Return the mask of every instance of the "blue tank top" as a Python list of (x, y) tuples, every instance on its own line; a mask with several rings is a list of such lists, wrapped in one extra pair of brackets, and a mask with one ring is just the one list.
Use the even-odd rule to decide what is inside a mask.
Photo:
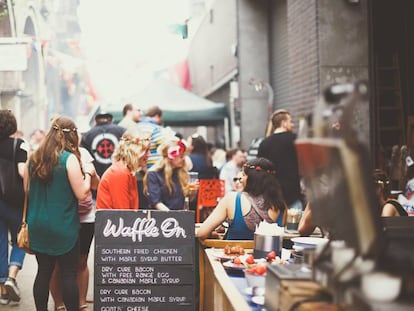
[(279, 227), (282, 227), (283, 225), (283, 216), (284, 214), (281, 210), (280, 212), (275, 222), (276, 222)]
[(254, 238), (254, 232), (248, 228), (243, 218), (241, 207), (241, 194), (240, 192), (236, 194), (236, 197), (235, 212), (233, 220), (227, 232), (227, 239), (230, 240), (253, 240)]
[[(227, 240), (254, 240), (254, 231), (250, 230), (247, 226), (244, 220), (241, 207), (241, 194), (239, 191), (236, 195), (235, 213), (234, 218), (227, 232)], [(275, 222), (280, 226), (282, 226), (283, 218), (283, 212), (280, 212), (278, 217)]]

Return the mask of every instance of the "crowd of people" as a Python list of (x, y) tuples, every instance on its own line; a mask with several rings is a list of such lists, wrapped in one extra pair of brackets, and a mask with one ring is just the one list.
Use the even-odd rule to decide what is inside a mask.
[[(113, 123), (113, 115), (102, 110), (95, 117), (96, 124), (88, 132), (80, 134), (74, 121), (64, 116), (57, 116), (51, 119), (49, 131), (35, 130), (29, 142), (17, 134), (17, 123), (12, 111), (0, 109), (0, 165), (3, 160), (14, 165), (22, 195), (12, 200), (0, 195), (0, 304), (21, 300), (16, 278), (23, 264), (25, 252), (17, 246), (16, 238), (21, 220), (24, 192), (28, 193), (29, 207), (27, 217), (31, 246), (39, 266), (33, 288), (36, 310), (47, 310), (49, 292), (53, 298), (56, 310), (88, 310), (87, 298), (89, 271), (87, 264), (88, 256), (94, 233), (95, 210), (116, 209), (152, 209), (164, 211), (182, 210), (187, 200), (192, 202), (191, 209), (197, 209), (197, 189), (189, 188), (189, 172), (197, 172), (200, 179), (222, 179), (225, 183), (225, 195), (196, 231), (196, 236), (201, 239), (206, 238), (225, 221), (228, 225), (226, 239), (237, 240), (253, 239), (255, 228), (262, 221), (284, 226), (286, 222), (287, 210), (291, 208), (302, 209), (306, 205), (299, 230), (304, 234), (310, 234), (316, 226), (311, 219), (311, 206), (307, 204), (301, 184), (295, 145), (296, 136), (290, 112), (278, 109), (270, 117), (268, 135), (258, 147), (258, 157), (247, 161), (247, 153), (239, 148), (228, 149), (223, 160), (223, 149), (215, 155), (203, 136), (196, 133), (185, 140), (182, 136), (162, 127), (162, 110), (157, 106), (148, 109), (145, 114), (131, 103), (124, 106), (122, 121), (117, 125)], [(407, 215), (396, 200), (390, 200), (387, 176), (376, 170), (373, 176), (380, 206), (379, 212), (384, 216)], [(11, 241), (11, 248), (9, 257), (9, 234)]]
[(142, 209), (183, 210), (185, 197), (194, 203), (198, 191), (189, 188), (189, 171), (198, 172), (200, 178), (218, 178), (218, 170), (214, 167), (209, 146), (201, 135), (196, 134), (185, 140), (171, 131), (162, 128), (162, 110), (155, 105), (144, 114), (134, 105), (126, 104), (123, 111), (123, 120), (118, 124), (114, 124), (112, 114), (102, 111), (96, 114), (94, 126), (85, 133), (79, 133), (73, 120), (64, 116), (55, 116), (50, 121), (50, 128), (46, 131), (36, 129), (27, 141), (18, 130), (16, 118), (10, 110), (0, 110), (0, 159), (7, 165), (13, 164), (16, 168), (16, 175), (21, 192), (20, 196), (11, 200), (2, 193), (0, 199), (0, 286), (1, 292), (0, 303), (5, 305), (11, 302), (19, 302), (21, 298), (16, 278), (23, 265), (25, 252), (17, 246), (17, 235), (22, 218), (22, 208), (25, 191), (28, 196), (27, 220), (29, 228), (31, 248), (35, 255), (38, 267), (33, 289), (36, 310), (47, 310), (49, 292), (54, 300), (55, 310), (88, 310), (87, 298), (89, 273), (87, 263), (94, 232), (95, 210), (100, 209)]

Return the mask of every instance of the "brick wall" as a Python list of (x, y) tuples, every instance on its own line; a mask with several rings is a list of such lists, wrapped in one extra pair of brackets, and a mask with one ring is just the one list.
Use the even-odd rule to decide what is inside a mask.
[(320, 90), (319, 79), (318, 39), (317, 8), (317, 0), (287, 0), (287, 6), (288, 28), (289, 64), (289, 72), (290, 92), (289, 109), (294, 119), (306, 115), (311, 112)]

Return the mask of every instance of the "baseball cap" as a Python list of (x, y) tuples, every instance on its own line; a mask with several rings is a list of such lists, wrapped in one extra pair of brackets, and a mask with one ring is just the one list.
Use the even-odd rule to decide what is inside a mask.
[(97, 114), (96, 113), (95, 120), (101, 118), (108, 118), (113, 119), (113, 115), (110, 113), (106, 111), (102, 110), (101, 112), (100, 110)]

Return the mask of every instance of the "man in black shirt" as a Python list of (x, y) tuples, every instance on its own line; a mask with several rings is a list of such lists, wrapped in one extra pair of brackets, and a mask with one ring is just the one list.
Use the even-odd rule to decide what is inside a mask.
[(258, 152), (257, 156), (269, 159), (276, 165), (276, 174), (281, 185), (285, 201), (289, 208), (299, 208), (303, 210), (299, 171), (298, 164), (297, 155), (295, 147), (296, 134), (292, 132), (294, 124), (293, 123), (289, 112), (283, 109), (275, 111), (272, 115), (272, 122), (274, 130), (273, 134), (265, 138), (259, 146)]
[(96, 115), (95, 120), (96, 124), (87, 132), (82, 135), (81, 146), (87, 149), (94, 159), (94, 164), (98, 175), (101, 176), (111, 164), (112, 160), (111, 158), (116, 146), (118, 145), (120, 139), (125, 131), (125, 128), (112, 123), (113, 116), (109, 113), (102, 111)]

